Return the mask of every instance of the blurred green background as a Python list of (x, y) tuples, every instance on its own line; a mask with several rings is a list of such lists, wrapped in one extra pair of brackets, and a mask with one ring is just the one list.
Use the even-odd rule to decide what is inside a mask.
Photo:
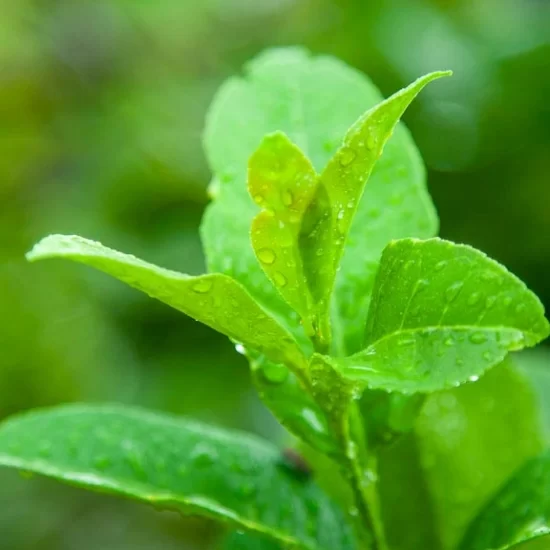
[[(550, 307), (550, 2), (539, 0), (0, 0), (0, 309), (0, 417), (28, 408), (72, 401), (114, 401), (132, 403), (250, 430), (276, 440), (283, 434), (252, 391), (245, 362), (224, 337), (112, 279), (82, 267), (61, 262), (26, 265), (23, 256), (36, 240), (48, 233), (77, 233), (173, 269), (195, 274), (205, 269), (198, 234), (209, 176), (200, 142), (206, 108), (220, 83), (261, 50), (274, 45), (303, 44), (315, 52), (333, 54), (370, 75), (386, 96), (429, 70), (452, 68), (455, 78), (427, 90), (404, 117), (429, 167), (429, 185), (441, 218), (442, 236), (481, 248), (525, 280)], [(0, 472), (0, 550), (116, 550), (209, 548), (217, 536), (212, 524), (155, 511), (133, 503), (92, 495), (42, 480), (26, 481), (16, 474)]]

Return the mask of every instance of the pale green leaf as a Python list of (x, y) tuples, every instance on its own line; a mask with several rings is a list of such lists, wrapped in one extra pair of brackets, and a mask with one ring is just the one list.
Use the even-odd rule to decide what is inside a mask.
[[(246, 190), (247, 162), (265, 135), (282, 130), (310, 159), (319, 174), (337, 150), (350, 126), (367, 110), (384, 99), (367, 77), (334, 58), (324, 56), (312, 58), (306, 50), (295, 48), (266, 51), (246, 66), (244, 77), (230, 78), (220, 89), (209, 111), (204, 141), (207, 157), (214, 176), (211, 188), (214, 200), (207, 210), (201, 229), (201, 233), (210, 271), (225, 273), (240, 281), (261, 304), (287, 326), (299, 339), (302, 334), (296, 317), (262, 271), (256, 260), (250, 241), (250, 226), (258, 210)], [(425, 172), (421, 158), (407, 130), (400, 122), (372, 173), (352, 223), (336, 284), (335, 315), (333, 322), (333, 343), (339, 354), (360, 349), (374, 275), (383, 248), (391, 239), (407, 237), (428, 237), (436, 235), (438, 224), (434, 209), (425, 188)]]
[(307, 334), (311, 336), (315, 333), (316, 318), (314, 304), (304, 272), (298, 241), (303, 214), (312, 200), (318, 184), (318, 177), (310, 162), (298, 148), (282, 132), (276, 132), (265, 137), (259, 147), (250, 158), (248, 172), (248, 186), (250, 194), (254, 200), (262, 209), (252, 222), (251, 231), (251, 242), (257, 257), (263, 270), (286, 301), (301, 317)]
[[(536, 402), (528, 381), (508, 362), (491, 370), (477, 382), (428, 396), (416, 423), (415, 431), (424, 480), (430, 495), (438, 536), (443, 550), (455, 550), (467, 526), (510, 475), (528, 459), (538, 454), (543, 449)], [(469, 545), (463, 549), (474, 550)]]
[(404, 239), (393, 242), (385, 249), (375, 284), (368, 320), (365, 349), (351, 357), (331, 359), (315, 356), (314, 361), (330, 362), (345, 377), (363, 387), (403, 392), (432, 392), (477, 379), (489, 368), (501, 362), (508, 352), (534, 345), (549, 335), (549, 325), (544, 316), (544, 308), (536, 296), (518, 279), (499, 264), (473, 248), (437, 239), (423, 241)]
[(27, 256), (32, 261), (50, 258), (65, 258), (91, 266), (115, 277), (226, 335), (261, 352), (274, 361), (286, 363), (300, 369), (303, 358), (295, 342), (288, 332), (266, 313), (240, 284), (224, 274), (212, 274), (193, 277), (159, 267), (132, 256), (115, 251), (95, 242), (76, 236), (50, 235), (37, 244)]
[[(429, 82), (444, 76), (449, 76), (451, 72), (434, 72), (420, 78), (409, 86), (369, 110), (356, 121), (345, 136), (341, 146), (330, 160), (320, 176), (321, 182), (318, 199), (314, 201), (304, 220), (302, 247), (307, 276), (310, 281), (313, 295), (317, 302), (324, 305), (323, 314), (328, 317), (330, 308), (330, 297), (348, 233), (368, 179), (373, 169), (401, 116), (412, 101)], [(362, 243), (365, 248), (370, 247), (367, 241)]]
[(493, 497), (487, 505), (475, 519), (470, 526), (461, 544), (462, 550), (476, 550), (499, 549), (510, 544), (515, 544), (549, 532), (550, 526), (550, 450), (546, 451), (526, 463), (511, 478)]
[(161, 507), (165, 507), (191, 514), (201, 514), (228, 523), (234, 527), (261, 534), (290, 547), (317, 550), (353, 549), (352, 535), (341, 512), (312, 481), (297, 478), (282, 464), (279, 451), (264, 441), (239, 432), (227, 432), (190, 421), (119, 406), (70, 405), (55, 409), (28, 413), (11, 419), (0, 426), (0, 465), (47, 476), (80, 487), (132, 498)]

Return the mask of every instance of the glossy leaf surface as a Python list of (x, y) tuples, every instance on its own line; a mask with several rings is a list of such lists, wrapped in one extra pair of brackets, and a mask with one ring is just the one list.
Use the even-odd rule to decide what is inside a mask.
[(534, 345), (548, 336), (549, 328), (541, 302), (523, 283), (499, 264), (473, 248), (437, 239), (423, 241), (405, 239), (393, 242), (385, 249), (375, 285), (368, 319), (365, 349), (351, 357), (334, 359), (316, 357), (318, 361), (329, 361), (347, 378), (363, 386), (401, 392), (432, 392), (475, 380), (489, 368), (501, 362), (508, 352)]
[(220, 274), (212, 274), (193, 277), (159, 267), (134, 257), (105, 247), (99, 243), (75, 236), (51, 235), (37, 244), (27, 257), (32, 261), (50, 258), (65, 258), (85, 264), (107, 273), (213, 328), (235, 340), (246, 344), (276, 361), (285, 361), (299, 366), (302, 360), (298, 347), (290, 335), (260, 307), (241, 285), (227, 276)]
[[(325, 306), (324, 315), (329, 315), (330, 297), (348, 233), (368, 179), (387, 142), (404, 111), (423, 88), (430, 82), (438, 78), (450, 75), (450, 72), (433, 72), (419, 79), (409, 86), (369, 110), (355, 122), (345, 136), (341, 146), (330, 160), (320, 176), (321, 186), (319, 193), (324, 196), (313, 203), (313, 208), (304, 221), (302, 249), (314, 299)], [(368, 249), (369, 243), (364, 241), (363, 246)]]
[[(256, 260), (249, 236), (251, 222), (259, 211), (246, 190), (248, 160), (266, 135), (278, 131), (284, 132), (309, 158), (317, 172), (321, 172), (341, 145), (346, 132), (360, 116), (384, 99), (367, 77), (332, 57), (312, 57), (302, 48), (268, 50), (247, 65), (244, 77), (231, 78), (220, 89), (209, 112), (204, 140), (206, 153), (214, 176), (212, 191), (215, 201), (208, 207), (201, 229), (201, 233), (210, 271), (225, 273), (239, 280), (263, 306), (283, 320), (294, 334), (302, 334), (296, 318), (265, 275)], [(349, 233), (336, 283), (333, 326), (333, 342), (338, 354), (360, 350), (374, 276), (382, 250), (390, 239), (413, 236), (425, 238), (436, 235), (438, 224), (434, 209), (425, 188), (425, 172), (419, 153), (404, 126), (399, 123), (374, 169), (359, 205)]]
[(0, 426), (0, 465), (47, 476), (81, 487), (132, 498), (161, 507), (167, 507), (186, 513), (205, 515), (226, 522), (236, 527), (259, 533), (293, 547), (332, 550), (353, 548), (352, 536), (339, 509), (310, 481), (298, 478), (281, 465), (280, 451), (263, 441), (239, 432), (227, 432), (190, 421), (118, 406), (69, 405), (55, 409), (28, 413), (11, 419)]
[(248, 166), (248, 186), (251, 197), (262, 210), (252, 221), (251, 232), (252, 245), (260, 265), (275, 287), (287, 302), (301, 317), (309, 335), (314, 333), (313, 327), (316, 323), (314, 304), (305, 275), (299, 244), (300, 227), (304, 213), (313, 197), (318, 185), (318, 177), (310, 162), (299, 149), (285, 134), (279, 132), (266, 136), (250, 159)]
[(444, 550), (455, 549), (469, 524), (499, 488), (525, 461), (539, 453), (542, 448), (536, 401), (528, 381), (508, 362), (491, 370), (477, 382), (428, 396), (416, 423), (417, 446), (424, 478), (430, 497), (439, 539)]

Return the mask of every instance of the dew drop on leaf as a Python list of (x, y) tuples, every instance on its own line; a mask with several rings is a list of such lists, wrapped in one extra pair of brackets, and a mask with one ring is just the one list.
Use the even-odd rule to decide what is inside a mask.
[(209, 466), (214, 463), (217, 458), (217, 454), (215, 450), (207, 444), (203, 443), (198, 443), (191, 452), (190, 457), (196, 466)]
[(475, 292), (469, 296), (467, 300), (467, 304), (470, 306), (472, 306), (478, 303), (479, 302), (481, 297), (479, 293)]
[(445, 298), (447, 302), (453, 302), (458, 296), (463, 286), (463, 282), (459, 281), (457, 281), (448, 287), (445, 292)]
[(244, 346), (240, 343), (235, 345), (235, 349), (239, 354), (244, 355), (246, 354), (246, 350)]
[(436, 271), (440, 271), (444, 269), (446, 266), (448, 261), (442, 260), (435, 265), (434, 268)]
[(444, 342), (445, 346), (450, 347), (454, 346), (455, 343), (453, 338), (452, 337), (448, 337)]
[(371, 150), (373, 150), (374, 149), (376, 145), (376, 141), (373, 135), (369, 135), (367, 138), (366, 144), (368, 149)]
[(258, 251), (258, 257), (262, 263), (269, 265), (273, 264), (274, 263), (276, 259), (276, 255), (274, 251), (272, 249), (268, 248), (263, 248)]
[(468, 380), (471, 382), (475, 382), (479, 380), (479, 376), (475, 375), (473, 375), (468, 378)]
[(344, 148), (343, 148), (340, 154), (339, 159), (340, 164), (345, 167), (350, 165), (355, 159), (357, 155), (355, 151), (350, 148), (346, 147)]
[(279, 272), (275, 272), (273, 275), (273, 279), (276, 285), (280, 287), (284, 287), (287, 283), (287, 279), (286, 278), (283, 274)]
[(474, 344), (482, 344), (486, 342), (487, 340), (487, 336), (485, 333), (481, 332), (473, 332), (469, 337), (470, 342)]
[(291, 206), (293, 202), (293, 198), (292, 193), (288, 190), (286, 190), (282, 192), (282, 196), (281, 197), (282, 201), (285, 206)]
[(195, 283), (192, 287), (192, 290), (197, 293), (208, 293), (212, 288), (212, 281), (205, 279), (207, 280), (200, 280)]
[(482, 356), (484, 360), (486, 360), (488, 362), (492, 361), (492, 355), (489, 351), (485, 351)]
[(270, 363), (266, 363), (262, 369), (262, 373), (266, 380), (271, 383), (278, 384), (284, 382), (287, 378), (289, 374), (288, 368), (281, 364)]

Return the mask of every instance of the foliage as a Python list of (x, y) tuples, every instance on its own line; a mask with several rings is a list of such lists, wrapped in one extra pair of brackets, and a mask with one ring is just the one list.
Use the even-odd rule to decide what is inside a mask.
[[(263, 539), (227, 540), (227, 544), (269, 549), (272, 544), (315, 550), (346, 548), (413, 548), (391, 531), (403, 518), (386, 499), (400, 497), (404, 508), (415, 505), (409, 498), (421, 494), (433, 524), (407, 527), (427, 534), (442, 548), (454, 548), (466, 525), (446, 524), (445, 503), (440, 500), (443, 470), (459, 473), (472, 456), (437, 453), (455, 437), (478, 437), (461, 410), (454, 422), (466, 422), (460, 431), (450, 423), (440, 427), (441, 415), (432, 413), (447, 402), (453, 408), (463, 388), (482, 388), (472, 410), (485, 399), (498, 398), (506, 383), (488, 384), (509, 352), (536, 345), (550, 333), (542, 305), (522, 282), (497, 263), (472, 248), (435, 238), (437, 221), (425, 187), (423, 166), (410, 136), (398, 119), (426, 84), (450, 73), (430, 73), (384, 101), (369, 81), (333, 58), (313, 58), (300, 48), (267, 51), (249, 66), (246, 77), (230, 79), (221, 89), (210, 111), (204, 142), (213, 173), (212, 197), (202, 230), (210, 274), (193, 277), (164, 269), (82, 238), (59, 235), (48, 236), (27, 255), (31, 261), (54, 257), (73, 259), (110, 274), (227, 335), (249, 359), (258, 392), (284, 426), (328, 461), (350, 487), (342, 509), (310, 479), (300, 479), (297, 468), (282, 467), (277, 452), (266, 444), (239, 435), (124, 408), (77, 406), (28, 414), (7, 421), (0, 430), (0, 464), (89, 487), (220, 519)], [(412, 446), (401, 451), (419, 459), (410, 480), (419, 488), (401, 494), (387, 473), (400, 455), (387, 443), (407, 439)], [(475, 519), (467, 535), (487, 549), (492, 544), (514, 544), (541, 532), (519, 525), (506, 540), (477, 539), (477, 524)], [(510, 439), (510, 453), (527, 458), (539, 450), (536, 426), (530, 440)], [(489, 416), (478, 436), (482, 439), (503, 421), (500, 412)], [(525, 489), (525, 504), (544, 511), (538, 492)], [(516, 402), (519, 417), (532, 409), (530, 392)], [(510, 472), (508, 462), (494, 474), (488, 487), (497, 486)], [(463, 516), (470, 520), (484, 502), (470, 498)], [(490, 507), (479, 517), (495, 523)], [(488, 466), (482, 457), (476, 474)]]

